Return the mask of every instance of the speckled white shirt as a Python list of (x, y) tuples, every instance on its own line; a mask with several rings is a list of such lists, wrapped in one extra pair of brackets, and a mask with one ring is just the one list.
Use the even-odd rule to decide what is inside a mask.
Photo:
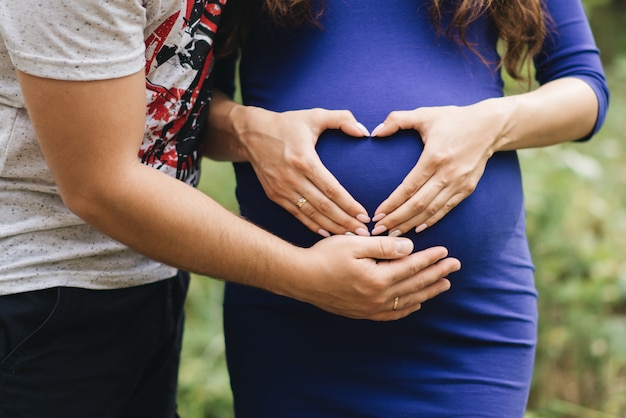
[(210, 100), (208, 79), (212, 66), (212, 42), (225, 0), (60, 0), (49, 2), (34, 0), (0, 0), (0, 295), (61, 286), (68, 286), (95, 289), (111, 289), (148, 283), (173, 276), (176, 269), (148, 259), (97, 231), (72, 214), (63, 204), (38, 145), (20, 91), (14, 68), (39, 77), (67, 80), (91, 80), (115, 78), (135, 73), (145, 67), (147, 71), (146, 82), (147, 112), (145, 137), (138, 156), (144, 163), (178, 178), (191, 185), (196, 185), (199, 177), (199, 131)]

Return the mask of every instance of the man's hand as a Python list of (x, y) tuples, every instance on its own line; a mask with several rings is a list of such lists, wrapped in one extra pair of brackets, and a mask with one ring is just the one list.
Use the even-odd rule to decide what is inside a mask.
[(378, 237), (336, 236), (321, 241), (311, 248), (302, 251), (309, 252), (303, 258), (307, 263), (301, 267), (305, 273), (299, 273), (295, 280), (290, 280), (288, 295), (297, 299), (311, 303), (327, 311), (352, 318), (384, 321), (402, 318), (420, 309), (421, 304), (451, 288), (446, 276), (460, 269), (460, 263), (457, 259), (449, 257), (446, 249), (442, 247), (434, 247), (409, 255), (413, 248), (412, 242), (404, 238)]

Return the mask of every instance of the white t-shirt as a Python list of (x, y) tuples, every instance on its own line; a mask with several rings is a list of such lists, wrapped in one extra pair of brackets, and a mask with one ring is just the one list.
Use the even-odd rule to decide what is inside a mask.
[(148, 283), (173, 276), (176, 269), (148, 259), (97, 231), (72, 214), (63, 204), (38, 145), (16, 79), (15, 68), (36, 76), (65, 80), (96, 80), (122, 77), (146, 68), (147, 113), (144, 140), (138, 156), (144, 163), (195, 186), (199, 178), (199, 134), (210, 100), (209, 74), (212, 68), (212, 43), (226, 0), (59, 0), (52, 2), (33, 0), (1, 0), (0, 5), (0, 295), (60, 286), (105, 289), (125, 287)]

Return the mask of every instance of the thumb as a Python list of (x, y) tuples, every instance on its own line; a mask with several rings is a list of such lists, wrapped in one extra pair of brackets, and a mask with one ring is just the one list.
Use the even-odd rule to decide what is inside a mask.
[(363, 258), (381, 259), (389, 260), (401, 258), (411, 254), (414, 247), (413, 243), (410, 239), (404, 238), (382, 237), (366, 237), (361, 242), (366, 242), (366, 245), (362, 245), (356, 252), (358, 257)]
[(400, 110), (389, 113), (386, 119), (375, 128), (372, 133), (372, 137), (384, 137), (389, 136), (400, 130), (406, 130), (411, 129), (419, 131), (421, 125), (420, 116), (423, 112), (420, 108), (412, 110)]
[(338, 129), (348, 135), (356, 137), (369, 137), (370, 133), (364, 125), (357, 121), (357, 120), (351, 112), (347, 110), (330, 110), (325, 113), (323, 122), (328, 129)]

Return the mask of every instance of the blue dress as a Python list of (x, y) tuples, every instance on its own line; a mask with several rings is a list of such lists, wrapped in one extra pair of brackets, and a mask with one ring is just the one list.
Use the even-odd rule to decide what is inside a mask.
[[(451, 290), (424, 304), (421, 310), (400, 321), (383, 323), (342, 318), (303, 303), (252, 288), (229, 284), (225, 287), (224, 316), (227, 356), (237, 418), (455, 417), (523, 417), (529, 391), (536, 341), (537, 313), (532, 261), (525, 234), (525, 216), (520, 169), (515, 151), (494, 154), (474, 192), (438, 223), (420, 234), (408, 233), (418, 250), (441, 244), (462, 262), (462, 270), (450, 276)], [(422, 106), (463, 105), (503, 95), (503, 82), (495, 65), (487, 65), (471, 52), (444, 37), (435, 37), (424, 0), (330, 0), (321, 21), (323, 28), (278, 29), (258, 18), (253, 22), (239, 68), (244, 103), (277, 111), (317, 107), (350, 110), (370, 131), (393, 110), (406, 110)], [(394, 190), (420, 157), (423, 145), (417, 132), (402, 131), (386, 139), (354, 139), (334, 130), (322, 134), (317, 149), (323, 162), (354, 197), (371, 213)], [(550, 38), (537, 61), (539, 82), (565, 76), (583, 77), (596, 91), (601, 105), (597, 128), (601, 124), (606, 108), (607, 93), (599, 57), (581, 5), (573, 0), (547, 1), (558, 32)], [(236, 164), (237, 195), (242, 216), (298, 246), (308, 247), (320, 239), (265, 195), (249, 163)], [(488, 63), (497, 63), (496, 32), (487, 18), (472, 25), (470, 39)], [(217, 69), (218, 86), (228, 90), (227, 66)]]

